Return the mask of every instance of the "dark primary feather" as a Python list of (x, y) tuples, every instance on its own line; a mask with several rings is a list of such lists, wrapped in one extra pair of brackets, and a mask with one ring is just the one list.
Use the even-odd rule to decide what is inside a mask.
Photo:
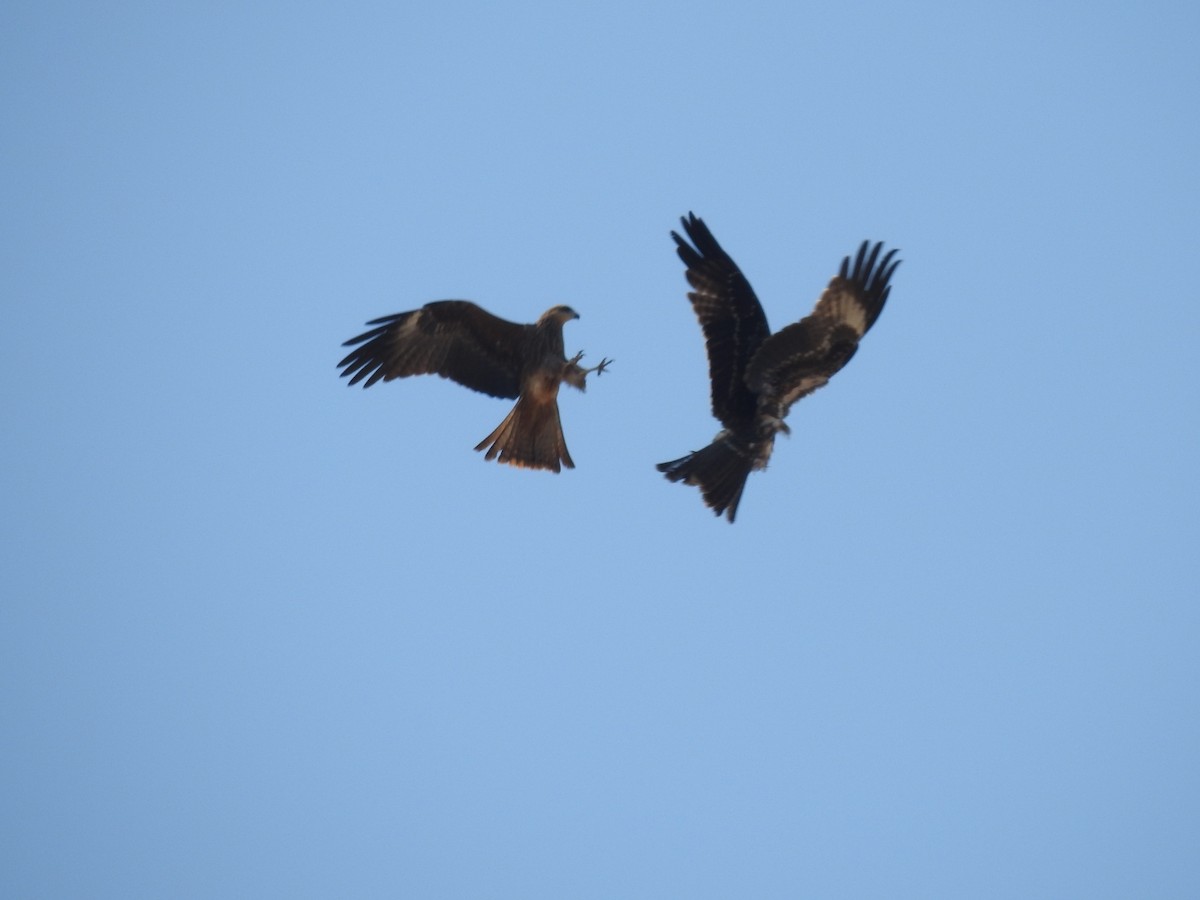
[(890, 293), (890, 280), (901, 260), (891, 261), (898, 251), (895, 247), (885, 255), (876, 269), (876, 262), (883, 245), (880, 241), (871, 248), (870, 255), (866, 256), (868, 241), (863, 241), (856, 258), (853, 271), (848, 273), (850, 258), (844, 257), (839, 273), (840, 277), (856, 287), (856, 298), (865, 311), (867, 316), (864, 331), (869, 330), (879, 316)]
[(517, 324), (493, 315), (475, 304), (464, 300), (434, 301), (417, 310), (378, 318), (366, 324), (380, 326), (344, 342), (343, 346), (359, 345), (338, 364), (353, 385), (365, 379), (363, 387), (369, 387), (379, 381), (420, 374), (436, 374), (453, 380), (469, 388), (495, 397), (516, 398), (521, 388), (522, 348), (533, 326)]
[(745, 425), (755, 412), (755, 398), (746, 385), (742, 376), (761, 343), (770, 333), (765, 314), (751, 286), (731, 257), (724, 251), (701, 219), (690, 213), (680, 223), (694, 247), (675, 232), (670, 233), (677, 246), (677, 253), (687, 268), (686, 278), (694, 290), (688, 294), (705, 336), (710, 369), (712, 408), (715, 417), (728, 427)]

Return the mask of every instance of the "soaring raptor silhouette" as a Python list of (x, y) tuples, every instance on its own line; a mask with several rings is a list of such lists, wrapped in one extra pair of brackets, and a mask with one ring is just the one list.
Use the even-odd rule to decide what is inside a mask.
[(420, 309), (382, 317), (366, 323), (377, 327), (345, 342), (343, 346), (359, 345), (338, 363), (351, 386), (365, 379), (364, 389), (381, 380), (434, 373), (482, 393), (501, 398), (517, 398), (517, 403), (499, 426), (474, 449), (487, 451), (485, 458), (516, 466), (560, 472), (562, 466), (574, 468), (563, 434), (556, 400), (561, 382), (585, 390), (587, 373), (602, 374), (612, 362), (606, 359), (590, 370), (579, 367), (582, 351), (569, 360), (564, 357), (563, 324), (580, 316), (567, 305), (550, 307), (534, 324), (518, 324), (499, 318), (467, 300), (445, 300), (428, 303)]
[(710, 370), (713, 414), (725, 426), (706, 448), (656, 466), (669, 480), (698, 486), (707, 505), (733, 523), (749, 472), (767, 467), (777, 432), (791, 433), (784, 420), (793, 403), (823, 386), (854, 356), (861, 338), (877, 319), (890, 292), (889, 281), (900, 261), (893, 261), (894, 249), (879, 258), (883, 244), (863, 242), (853, 262), (847, 256), (810, 315), (772, 335), (761, 306), (748, 281), (702, 220), (691, 213), (681, 221), (690, 243), (675, 232), (671, 233), (693, 290), (688, 295), (705, 335)]

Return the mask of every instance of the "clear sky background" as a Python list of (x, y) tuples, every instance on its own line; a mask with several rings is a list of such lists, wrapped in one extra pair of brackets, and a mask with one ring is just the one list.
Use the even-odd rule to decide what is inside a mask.
[[(0, 289), (4, 304), (0, 581), (0, 894), (7, 897), (822, 898), (826, 897), (1200, 897), (1200, 401), (1200, 114), (1200, 8), (1193, 3), (999, 4), (603, 3), (74, 4), (38, 1), (0, 8)], [(733, 527), (653, 469), (712, 438), (706, 358), (669, 232), (689, 209), (702, 216), (750, 279), (776, 329), (806, 314), (843, 257), (867, 237), (903, 250), (890, 301), (851, 365), (795, 409), (767, 472), (752, 475)], [(564, 301), (583, 315), (565, 328), (567, 350), (616, 358), (614, 370), (560, 402), (575, 470), (556, 475), (488, 464), (472, 448), (511, 406), (432, 377), (348, 390), (334, 365), (366, 319), (460, 296), (520, 322)]]

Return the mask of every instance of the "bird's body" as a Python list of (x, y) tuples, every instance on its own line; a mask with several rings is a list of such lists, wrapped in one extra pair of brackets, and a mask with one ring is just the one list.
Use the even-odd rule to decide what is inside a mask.
[(366, 323), (377, 327), (345, 342), (344, 346), (358, 346), (337, 364), (352, 385), (362, 381), (365, 389), (378, 381), (423, 374), (436, 374), (493, 397), (517, 399), (516, 405), (502, 423), (474, 449), (487, 451), (485, 457), (516, 466), (560, 472), (562, 466), (574, 467), (563, 436), (557, 403), (559, 385), (564, 382), (584, 391), (588, 372), (604, 372), (607, 360), (591, 370), (578, 366), (582, 353), (568, 360), (565, 356), (562, 329), (565, 322), (580, 317), (570, 307), (559, 305), (547, 310), (534, 325), (507, 322), (465, 299), (430, 302), (420, 309), (379, 318)]
[(793, 403), (820, 388), (853, 357), (862, 336), (877, 319), (890, 291), (889, 281), (899, 261), (893, 261), (894, 249), (879, 259), (882, 245), (863, 242), (853, 263), (848, 256), (809, 316), (772, 334), (759, 301), (742, 272), (718, 243), (702, 220), (691, 214), (681, 223), (689, 241), (672, 231), (692, 291), (688, 294), (706, 339), (712, 391), (712, 411), (724, 427), (707, 447), (679, 459), (657, 465), (669, 480), (696, 485), (713, 511), (733, 522), (749, 472), (767, 467), (777, 432), (790, 432), (784, 421)]

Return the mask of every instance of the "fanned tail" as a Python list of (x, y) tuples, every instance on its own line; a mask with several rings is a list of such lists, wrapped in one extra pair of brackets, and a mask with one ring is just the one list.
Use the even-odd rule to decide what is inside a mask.
[(550, 470), (557, 473), (564, 465), (568, 468), (575, 467), (568, 451), (562, 429), (556, 399), (540, 402), (531, 396), (523, 395), (500, 425), (474, 448), (478, 451), (487, 450), (485, 458), (519, 467)]
[(672, 482), (683, 482), (700, 488), (705, 503), (719, 516), (724, 512), (730, 524), (734, 521), (738, 505), (748, 476), (754, 465), (755, 457), (750, 446), (723, 433), (706, 447), (679, 459), (658, 464), (657, 468)]

